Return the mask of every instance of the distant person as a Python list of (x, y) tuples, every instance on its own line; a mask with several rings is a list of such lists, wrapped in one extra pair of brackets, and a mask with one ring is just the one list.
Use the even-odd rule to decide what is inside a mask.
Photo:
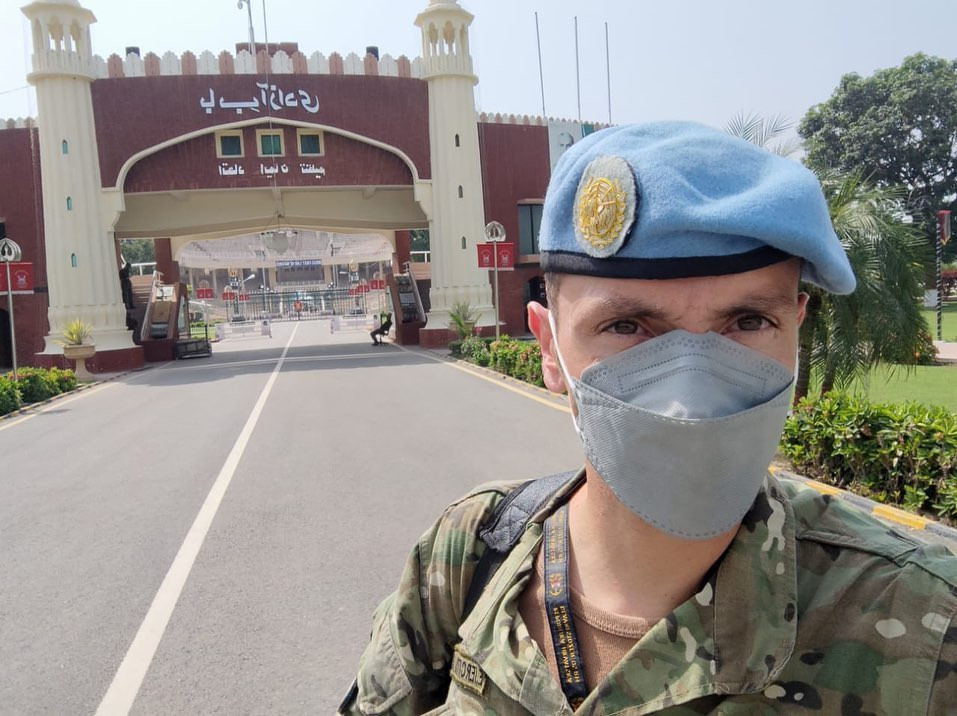
[(119, 274), (122, 299), (124, 304), (127, 309), (133, 309), (134, 307), (132, 284), (130, 276), (131, 272), (131, 263), (127, 261), (124, 266), (120, 269)]
[(381, 337), (388, 335), (388, 333), (392, 326), (392, 314), (389, 312), (380, 313), (380, 326), (372, 331), (370, 333), (374, 346), (381, 345), (382, 343)]

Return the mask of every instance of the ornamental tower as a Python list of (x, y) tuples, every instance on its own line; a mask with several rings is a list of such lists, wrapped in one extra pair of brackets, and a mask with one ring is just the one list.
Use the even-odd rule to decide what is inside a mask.
[(432, 208), (430, 220), (431, 280), (431, 308), (429, 329), (445, 329), (448, 323), (448, 310), (457, 302), (467, 302), (482, 313), (481, 324), (487, 325), (493, 322), (488, 272), (477, 267), (476, 244), (485, 241), (484, 230), (485, 223), (481, 168), (473, 87), (479, 81), (474, 74), (470, 55), (468, 29), (474, 17), (453, 0), (430, 0), (429, 7), (418, 15), (415, 22), (422, 32), (423, 79), (429, 82), (429, 121), (432, 179)]
[(93, 326), (93, 336), (98, 352), (134, 347), (125, 323), (126, 313), (121, 297), (113, 234), (105, 228), (100, 205), (101, 181), (90, 85), (94, 78), (90, 26), (97, 19), (76, 0), (36, 0), (22, 9), (32, 25), (32, 70), (27, 79), (36, 88), (43, 201), (44, 239), (49, 300), (48, 316), (51, 332), (46, 336), (44, 354), (63, 353), (56, 341), (66, 323), (78, 317)]

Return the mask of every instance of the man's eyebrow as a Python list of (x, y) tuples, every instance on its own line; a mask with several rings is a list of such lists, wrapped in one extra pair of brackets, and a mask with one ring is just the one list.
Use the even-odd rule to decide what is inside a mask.
[(590, 308), (589, 313), (624, 315), (635, 317), (644, 317), (663, 320), (667, 319), (667, 313), (660, 304), (648, 302), (639, 298), (622, 296), (609, 296), (598, 301)]
[[(646, 318), (666, 321), (669, 317), (669, 311), (658, 302), (650, 302), (637, 297), (610, 296), (601, 299), (588, 309), (588, 313), (595, 313)], [(769, 313), (773, 314), (795, 310), (798, 305), (797, 296), (778, 294), (754, 294), (737, 300), (732, 305), (713, 308), (713, 314), (722, 317), (752, 313)]]
[(746, 297), (732, 305), (716, 310), (716, 314), (723, 316), (741, 315), (747, 313), (769, 313), (774, 314), (796, 310), (798, 306), (797, 296), (784, 295), (778, 294), (774, 295), (760, 294)]

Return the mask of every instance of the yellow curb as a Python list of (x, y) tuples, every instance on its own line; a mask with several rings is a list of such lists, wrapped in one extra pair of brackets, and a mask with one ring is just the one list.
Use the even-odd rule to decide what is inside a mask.
[(927, 519), (887, 505), (877, 504), (872, 508), (872, 515), (890, 520), (905, 525), (914, 529), (925, 529), (931, 521)]

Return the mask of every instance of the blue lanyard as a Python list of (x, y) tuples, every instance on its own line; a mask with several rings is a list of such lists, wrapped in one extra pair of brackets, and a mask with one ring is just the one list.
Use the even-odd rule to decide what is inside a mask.
[(574, 626), (569, 596), (568, 571), (569, 538), (568, 523), (568, 507), (566, 503), (545, 520), (544, 531), (545, 608), (552, 639), (561, 687), (571, 707), (576, 710), (588, 695), (583, 660)]

